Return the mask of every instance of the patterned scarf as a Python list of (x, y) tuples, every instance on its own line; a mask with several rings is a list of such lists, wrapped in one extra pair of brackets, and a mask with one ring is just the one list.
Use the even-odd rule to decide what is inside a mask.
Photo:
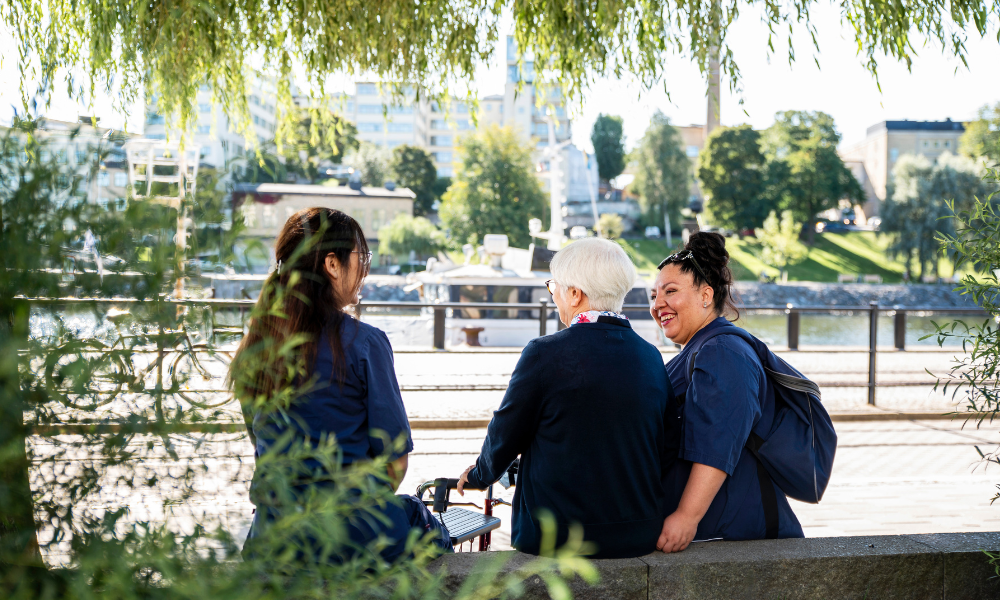
[(571, 326), (580, 323), (597, 323), (599, 317), (604, 316), (625, 320), (629, 320), (624, 314), (612, 311), (602, 311), (592, 310), (580, 313), (573, 318), (571, 322)]

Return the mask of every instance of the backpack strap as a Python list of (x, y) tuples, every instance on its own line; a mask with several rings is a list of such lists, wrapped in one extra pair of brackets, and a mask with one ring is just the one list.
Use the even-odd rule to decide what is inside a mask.
[(756, 459), (758, 479), (765, 522), (765, 539), (778, 539), (779, 517), (777, 498), (773, 483), (763, 463), (758, 454), (758, 450), (763, 443), (763, 438), (751, 431), (746, 446)]

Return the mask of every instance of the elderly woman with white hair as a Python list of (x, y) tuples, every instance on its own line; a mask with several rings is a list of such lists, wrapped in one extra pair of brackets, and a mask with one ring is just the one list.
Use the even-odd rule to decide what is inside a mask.
[(505, 397), (492, 419), (479, 459), (461, 476), (459, 487), (483, 488), (499, 480), (520, 454), (521, 458), (512, 509), (512, 546), (522, 551), (538, 555), (542, 540), (538, 516), (546, 511), (556, 519), (558, 545), (565, 541), (571, 526), (582, 526), (584, 540), (592, 544), (595, 557), (620, 558), (640, 556), (653, 551), (665, 516), (661, 458), (664, 454), (664, 417), (670, 390), (659, 351), (633, 331), (622, 310), (625, 297), (638, 275), (622, 247), (601, 238), (576, 241), (557, 253), (551, 263), (552, 278), (547, 284), (566, 329), (527, 344), (513, 373)]

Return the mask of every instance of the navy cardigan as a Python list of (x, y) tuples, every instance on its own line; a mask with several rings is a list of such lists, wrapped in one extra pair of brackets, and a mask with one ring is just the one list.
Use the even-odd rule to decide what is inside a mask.
[(603, 316), (595, 323), (580, 323), (555, 334), (533, 340), (525, 348), (512, 375), (505, 397), (490, 423), (482, 451), (469, 477), (470, 487), (484, 487), (498, 480), (519, 454), (522, 458), (513, 502), (512, 545), (523, 552), (538, 554), (541, 540), (539, 514), (548, 510), (558, 523), (557, 545), (565, 541), (570, 524), (583, 525), (584, 539), (596, 545), (596, 558), (636, 557), (653, 551), (664, 519), (664, 492), (661, 482), (664, 466), (664, 417), (670, 391), (660, 352), (633, 331), (627, 321)]

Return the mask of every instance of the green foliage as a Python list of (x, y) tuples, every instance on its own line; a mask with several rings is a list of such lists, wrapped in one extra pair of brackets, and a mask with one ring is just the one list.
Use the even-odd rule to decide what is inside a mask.
[(970, 159), (945, 153), (933, 165), (923, 156), (903, 155), (893, 168), (893, 176), (882, 212), (883, 221), (881, 230), (889, 234), (892, 241), (889, 250), (891, 254), (902, 258), (906, 264), (907, 273), (912, 275), (914, 258), (920, 264), (922, 273), (937, 273), (939, 236), (953, 234), (953, 220), (946, 218), (951, 214), (948, 203), (952, 202), (959, 212), (970, 210), (976, 197), (982, 197), (987, 191), (979, 170)]
[(443, 234), (427, 219), (423, 217), (414, 217), (404, 213), (398, 213), (392, 222), (382, 227), (378, 233), (380, 248), (380, 253), (399, 256), (408, 255), (412, 250), (419, 257), (429, 257), (446, 248), (447, 244)]
[(603, 237), (611, 240), (620, 238), (624, 230), (622, 219), (620, 215), (612, 213), (606, 213), (599, 216), (599, 228)]
[[(443, 589), (444, 572), (428, 568), (437, 553), (420, 531), (410, 532), (407, 557), (388, 565), (377, 553), (387, 540), (380, 539), (363, 548), (351, 547), (346, 522), (380, 518), (381, 508), (397, 500), (389, 483), (385, 456), (345, 467), (334, 438), (297, 442), (282, 436), (252, 464), (242, 414), (244, 408), (263, 424), (291, 419), (288, 408), (316, 382), (303, 376), (303, 337), (290, 337), (277, 346), (270, 337), (241, 355), (231, 383), (244, 391), (262, 370), (286, 373), (288, 384), (269, 396), (240, 397), (242, 407), (222, 385), (232, 341), (243, 333), (242, 306), (230, 310), (201, 301), (168, 299), (181, 272), (173, 235), (177, 211), (160, 203), (131, 198), (122, 212), (92, 202), (90, 183), (100, 164), (68, 165), (49, 150), (31, 122), (19, 122), (0, 142), (0, 502), (4, 516), (0, 534), (0, 588), (10, 600), (113, 598), (260, 600), (271, 598), (493, 598), (519, 595), (524, 578), (540, 576), (553, 596), (566, 597), (566, 579), (596, 580), (596, 572), (579, 554), (586, 549), (577, 531), (568, 545), (555, 550), (552, 535), (544, 542), (548, 555), (501, 576), (496, 560), (476, 571), (456, 593)], [(253, 473), (253, 502), (276, 515), (242, 551), (233, 533), (249, 513), (231, 523), (225, 512), (204, 509), (240, 502)], [(102, 255), (120, 257), (119, 267), (102, 275), (79, 259), (72, 264), (83, 231), (96, 235)], [(219, 189), (211, 186), (181, 206), (210, 224), (217, 220)], [(270, 298), (249, 310), (249, 320), (281, 313), (284, 289), (274, 289)], [(83, 154), (103, 160), (115, 150), (98, 139)], [(75, 295), (84, 300), (26, 301), (21, 298), (62, 298)], [(205, 172), (206, 182), (219, 175)]]
[(798, 240), (802, 225), (795, 221), (791, 211), (786, 210), (781, 213), (780, 223), (775, 211), (771, 211), (763, 223), (762, 227), (756, 230), (756, 237), (762, 245), (761, 260), (766, 264), (783, 271), (789, 265), (800, 262), (806, 258), (807, 250)]
[(625, 167), (625, 152), (623, 134), (623, 119), (619, 116), (599, 114), (593, 126), (591, 137), (598, 166), (598, 172), (601, 179), (609, 181), (622, 173)]
[[(290, 82), (294, 64), (320, 96), (328, 76), (370, 74), (377, 80), (419, 85), (424, 93), (441, 93), (454, 81), (475, 81), (476, 67), (494, 59), (502, 14), (509, 9), (521, 59), (532, 57), (537, 69), (560, 81), (566, 98), (580, 98), (596, 74), (633, 75), (648, 89), (666, 85), (667, 66), (676, 55), (688, 56), (704, 74), (717, 56), (735, 91), (739, 86), (739, 65), (726, 33), (738, 14), (748, 8), (737, 2), (680, 3), (668, 0), (601, 2), (586, 0), (568, 10), (563, 4), (537, 1), (484, 3), (472, 0), (393, 0), (334, 8), (325, 3), (290, 3), (274, 6), (239, 0), (220, 6), (171, 0), (160, 3), (80, 3), (64, 1), (14, 0), (0, 4), (0, 18), (12, 32), (17, 43), (25, 110), (32, 100), (34, 80), (44, 82), (43, 104), (54, 89), (67, 89), (86, 104), (93, 94), (110, 88), (121, 111), (143, 95), (158, 97), (159, 110), (182, 131), (191, 131), (197, 118), (196, 94), (204, 84), (250, 140), (253, 136), (247, 99), (249, 83), (259, 74), (277, 89), (282, 128), (291, 126), (292, 104)], [(906, 4), (845, 0), (841, 5), (842, 20), (853, 29), (858, 52), (870, 72), (877, 72), (876, 57), (887, 56), (908, 65), (927, 39), (964, 59), (967, 35), (986, 36), (996, 10), (995, 3), (967, 0)], [(769, 29), (767, 48), (780, 36), (789, 40), (788, 61), (796, 60), (796, 48), (790, 43), (797, 28), (809, 32), (818, 51), (810, 0), (788, 9), (773, 3), (759, 5), (760, 15)]]
[(311, 183), (319, 179), (321, 166), (341, 164), (346, 152), (358, 148), (357, 133), (355, 125), (347, 121), (340, 115), (328, 110), (314, 109), (296, 109), (292, 116), (291, 124), (280, 131), (274, 142), (266, 146), (284, 159), (286, 170)]
[(817, 213), (838, 206), (840, 200), (847, 198), (854, 202), (862, 202), (864, 198), (860, 185), (843, 162), (836, 149), (841, 137), (836, 131), (832, 117), (822, 112), (788, 111), (776, 114), (775, 122), (765, 133), (762, 140), (765, 154), (771, 162), (782, 161), (787, 167), (787, 174), (783, 177), (781, 209), (791, 210), (796, 219), (803, 223), (810, 243), (814, 240), (815, 231), (811, 223)]
[[(968, 324), (963, 321), (937, 324), (937, 335), (940, 345), (956, 337), (962, 342), (964, 353), (956, 357), (954, 365), (949, 374), (939, 379), (936, 386), (945, 393), (964, 400), (963, 410), (974, 414), (968, 418), (977, 422), (977, 427), (986, 422), (992, 423), (1000, 412), (1000, 330), (997, 326), (997, 317), (1000, 313), (1000, 215), (997, 205), (996, 191), (1000, 184), (1000, 169), (988, 169), (984, 177), (985, 187), (993, 191), (987, 196), (976, 197), (964, 207), (953, 201), (948, 201), (952, 233), (943, 233), (939, 235), (942, 252), (953, 255), (957, 268), (964, 265), (974, 268), (977, 274), (966, 274), (956, 290), (971, 297), (974, 302), (994, 317), (979, 324)], [(984, 462), (995, 463), (1000, 459), (1000, 449), (985, 453), (976, 447)], [(991, 564), (998, 565), (997, 556), (991, 556)], [(1000, 500), (1000, 493), (996, 493), (992, 501)]]
[(991, 165), (1000, 164), (1000, 101), (992, 107), (987, 105), (980, 108), (976, 119), (966, 123), (964, 132), (959, 141), (961, 153), (975, 160), (987, 159)]
[(533, 171), (531, 149), (523, 145), (512, 129), (493, 126), (462, 139), (460, 148), (461, 164), (451, 186), (445, 194), (439, 212), (444, 227), (450, 230), (452, 239), (458, 244), (475, 243), (486, 234), (507, 234), (512, 247), (527, 247), (531, 242), (528, 226), (530, 218), (541, 218), (547, 227), (548, 217), (547, 202)]
[(373, 144), (362, 142), (357, 149), (347, 155), (345, 162), (352, 167), (360, 172), (363, 185), (374, 187), (381, 187), (390, 176), (391, 172), (390, 160), (392, 156), (381, 147)]
[(638, 193), (640, 206), (643, 212), (643, 223), (664, 227), (664, 216), (668, 214), (672, 224), (680, 224), (680, 210), (685, 206), (690, 194), (690, 161), (682, 148), (679, 132), (669, 123), (669, 119), (658, 110), (654, 115), (639, 145), (632, 153), (632, 159), (636, 165), (634, 188)]
[(438, 179), (436, 169), (429, 153), (422, 149), (414, 146), (405, 145), (397, 147), (393, 151), (390, 166), (390, 172), (398, 186), (408, 188), (416, 195), (413, 208), (415, 217), (430, 214), (433, 204), (441, 194), (435, 194), (435, 188)]
[(761, 149), (760, 134), (747, 124), (735, 127), (720, 127), (713, 131), (699, 156), (697, 171), (702, 190), (707, 198), (706, 208), (714, 224), (738, 231), (757, 228), (778, 205), (784, 171), (783, 164), (767, 161)]

